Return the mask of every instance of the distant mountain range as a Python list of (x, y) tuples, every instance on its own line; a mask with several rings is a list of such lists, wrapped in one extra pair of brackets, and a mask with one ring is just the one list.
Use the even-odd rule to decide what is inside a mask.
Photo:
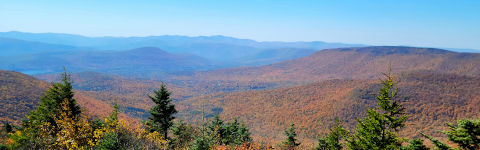
[(0, 37), (0, 50), (2, 51), (1, 56), (13, 56), (17, 55), (34, 54), (47, 52), (66, 51), (73, 51), (81, 49), (78, 47), (66, 45), (54, 44), (50, 44), (39, 42), (34, 42), (28, 41), (9, 38), (6, 38)]
[[(156, 47), (170, 53), (181, 54), (191, 54), (206, 58), (210, 60), (224, 63), (228, 63), (234, 66), (245, 65), (249, 64), (258, 65), (272, 63), (279, 60), (296, 58), (303, 55), (294, 54), (290, 55), (276, 55), (274, 59), (271, 55), (265, 55), (264, 51), (273, 51), (276, 49), (283, 49), (280, 51), (285, 51), (285, 49), (300, 49), (319, 50), (327, 48), (352, 47), (364, 46), (359, 44), (328, 43), (316, 41), (314, 42), (259, 42), (252, 40), (235, 38), (223, 36), (200, 36), (196, 37), (178, 36), (173, 36), (169, 35), (163, 36), (131, 37), (88, 37), (70, 34), (50, 33), (28, 33), (11, 31), (13, 32), (0, 32), (0, 37), (48, 44), (61, 45), (66, 45), (74, 47), (84, 47), (81, 49), (98, 50), (118, 50), (133, 49), (143, 47)], [(249, 63), (243, 64), (246, 60)], [(9, 46), (5, 42), (3, 45)], [(305, 51), (300, 52), (305, 54)], [(248, 59), (250, 57), (255, 59)]]
[[(353, 47), (362, 47), (366, 45), (355, 44), (329, 43), (316, 41), (312, 42), (259, 42), (252, 40), (235, 38), (223, 36), (202, 36), (194, 37), (165, 35), (167, 36), (127, 37), (89, 37), (77, 35), (56, 33), (30, 33), (11, 31), (13, 32), (0, 32), (0, 69), (13, 70), (31, 74), (59, 72), (64, 65), (72, 71), (94, 71), (134, 76), (140, 74), (145, 76), (158, 78), (167, 74), (233, 67), (266, 65), (308, 56), (320, 50), (325, 49)], [(466, 49), (454, 49), (463, 52), (473, 52), (476, 50)], [(142, 65), (142, 68), (131, 67)]]
[(218, 68), (215, 64), (206, 59), (197, 56), (185, 54), (174, 54), (168, 53), (160, 49), (152, 47), (144, 47), (135, 49), (122, 51), (70, 51), (52, 52), (29, 54), (25, 54), (14, 60), (11, 60), (6, 63), (0, 64), (3, 69), (21, 71), (28, 73), (30, 71), (38, 71), (37, 73), (59, 72), (64, 66), (73, 71), (91, 71), (104, 72), (127, 75), (143, 74), (147, 72), (156, 73), (158, 74), (172, 72), (177, 72)]

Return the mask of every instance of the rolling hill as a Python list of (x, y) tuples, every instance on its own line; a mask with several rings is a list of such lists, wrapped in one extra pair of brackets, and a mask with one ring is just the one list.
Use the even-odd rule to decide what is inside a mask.
[[(343, 121), (347, 128), (352, 129), (356, 123), (355, 119), (364, 116), (366, 109), (375, 107), (376, 102), (374, 94), (378, 92), (379, 80), (372, 79), (364, 80), (335, 79), (281, 89), (228, 93), (220, 93), (187, 99), (179, 104), (189, 106), (179, 111), (188, 119), (194, 121), (200, 118), (202, 107), (206, 110), (207, 117), (219, 112), (225, 119), (230, 120), (237, 117), (251, 127), (254, 137), (261, 141), (278, 141), (284, 138), (283, 131), (293, 121), (297, 126), (300, 137), (304, 140), (314, 141), (319, 136), (325, 134), (334, 123), (337, 117)], [(445, 128), (444, 123), (467, 117), (471, 118), (478, 117), (480, 112), (480, 76), (471, 76), (420, 71), (405, 73), (397, 75), (398, 87), (400, 97), (398, 99), (406, 108), (406, 112), (409, 116), (406, 128), (401, 131), (403, 136), (412, 137), (418, 137), (420, 131), (437, 136), (441, 135), (437, 132)]]
[[(117, 102), (124, 113), (132, 117), (146, 119), (148, 116), (148, 110), (154, 105), (148, 96), (161, 86), (162, 82), (151, 80), (145, 80), (102, 73), (87, 71), (89, 72), (80, 72), (72, 74), (73, 85), (79, 95), (87, 96), (106, 103), (110, 104)], [(182, 88), (168, 83), (168, 89), (174, 92), (172, 98), (176, 101), (184, 99), (191, 96), (195, 91), (189, 88), (183, 87)], [(54, 81), (59, 78), (58, 74), (46, 74), (37, 76), (39, 78), (48, 81)]]
[[(10, 71), (0, 70), (0, 106), (2, 106), (0, 110), (0, 120), (4, 121), (8, 121), (18, 123), (25, 118), (29, 111), (34, 110), (40, 101), (40, 97), (42, 97), (45, 91), (49, 88), (50, 84), (46, 82), (24, 74), (18, 72)], [(75, 97), (79, 105), (86, 111), (89, 116), (94, 117), (105, 117), (114, 109), (111, 107), (111, 103), (106, 103), (85, 95), (83, 95), (81, 91), (75, 90), (76, 94)], [(133, 119), (121, 113), (120, 117), (126, 119)]]
[(1, 109), (0, 116), (1, 120), (8, 121), (18, 121), (25, 117), (28, 113), (28, 111), (34, 109), (40, 100), (40, 98), (49, 86), (47, 83), (30, 76), (17, 72), (8, 71), (0, 70), (0, 101)]
[(308, 83), (330, 79), (360, 79), (377, 78), (381, 73), (386, 71), (391, 62), (393, 74), (405, 71), (426, 70), (450, 73), (457, 73), (467, 75), (476, 75), (480, 74), (480, 58), (480, 54), (474, 53), (458, 53), (445, 50), (429, 48), (402, 47), (390, 46), (377, 46), (375, 47), (345, 48), (333, 49), (329, 49), (316, 52), (309, 56), (296, 59), (258, 67), (244, 67), (223, 69), (197, 72), (193, 75), (189, 76), (177, 76), (172, 79), (183, 80), (198, 79), (211, 81), (215, 80), (234, 81), (240, 82), (259, 81), (273, 83), (288, 83), (297, 84)]

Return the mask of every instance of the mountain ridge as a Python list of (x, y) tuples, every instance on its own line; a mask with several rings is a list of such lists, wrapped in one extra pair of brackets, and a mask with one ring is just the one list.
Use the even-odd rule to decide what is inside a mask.
[(208, 60), (194, 55), (178, 54), (172, 54), (158, 48), (152, 47), (144, 47), (134, 49), (119, 51), (74, 51), (58, 53), (48, 53), (38, 54), (34, 56), (25, 57), (21, 60), (17, 61), (0, 63), (0, 67), (9, 70), (27, 71), (34, 70), (44, 70), (43, 73), (51, 73), (60, 72), (63, 65), (73, 71), (83, 71), (88, 70), (108, 72), (116, 72), (120, 74), (125, 73), (135, 73), (136, 70), (139, 73), (147, 71), (167, 72), (184, 71), (199, 69), (215, 68), (217, 66)]
[[(257, 67), (246, 67), (230, 68), (206, 71), (200, 71), (195, 73), (194, 78), (202, 78), (206, 80), (224, 80), (247, 81), (259, 80), (275, 82), (283, 81), (304, 82), (312, 82), (326, 79), (341, 78), (374, 78), (378, 76), (380, 71), (386, 71), (389, 63), (392, 63), (392, 70), (396, 73), (408, 70), (435, 70), (445, 72), (456, 72), (464, 74), (480, 74), (480, 69), (474, 66), (480, 66), (480, 54), (474, 53), (459, 53), (439, 49), (389, 46), (378, 46), (374, 47), (349, 48), (327, 49), (318, 51), (308, 56), (300, 58)], [(179, 79), (185, 79), (181, 77), (176, 77)]]
[[(142, 47), (157, 47), (171, 53), (188, 53), (200, 56), (215, 61), (226, 63), (231, 63), (239, 65), (246, 65), (241, 63), (242, 61), (237, 59), (249, 56), (267, 49), (290, 48), (296, 48), (318, 50), (329, 48), (363, 46), (359, 44), (326, 43), (317, 41), (311, 42), (260, 42), (248, 39), (241, 39), (224, 36), (196, 36), (192, 37), (188, 36), (175, 36), (171, 35), (159, 36), (131, 37), (89, 37), (71, 34), (43, 33), (8, 32), (7, 32), (0, 32), (0, 37), (12, 38), (16, 39), (54, 44), (62, 44), (80, 47), (88, 47), (99, 50), (117, 50), (132, 49)], [(268, 63), (272, 63), (270, 60), (256, 65), (262, 65)]]

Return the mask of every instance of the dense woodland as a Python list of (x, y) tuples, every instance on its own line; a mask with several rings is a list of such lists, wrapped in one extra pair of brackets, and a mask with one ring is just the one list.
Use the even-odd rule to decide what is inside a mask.
[[(3, 122), (2, 141), (2, 148), (11, 149), (61, 149), (75, 146), (86, 149), (150, 149), (154, 148), (173, 149), (312, 149), (339, 149), (409, 149), (422, 148), (422, 142), (430, 148), (450, 146), (454, 148), (478, 149), (475, 144), (479, 138), (474, 136), (457, 139), (455, 136), (478, 135), (478, 120), (480, 109), (480, 71), (478, 67), (480, 63), (479, 54), (457, 53), (437, 49), (400, 47), (367, 47), (324, 50), (317, 52), (310, 56), (259, 67), (244, 67), (164, 75), (161, 79), (114, 75), (106, 73), (90, 72), (77, 72), (70, 75), (62, 74), (45, 74), (35, 76), (46, 81), (16, 72), (8, 71), (0, 71), (0, 117)], [(387, 112), (390, 107), (381, 108), (378, 97), (387, 80), (395, 84), (387, 87), (392, 91), (398, 88), (398, 94), (387, 99), (402, 105), (401, 114), (387, 117)], [(375, 131), (369, 131), (370, 127), (392, 135), (388, 141), (361, 141), (362, 136), (377, 137)], [(380, 122), (381, 127), (376, 122), (380, 118), (403, 118), (406, 114), (408, 119), (397, 122)], [(73, 93), (67, 97), (68, 102), (64, 102), (65, 96), (51, 91), (62, 87)], [(385, 64), (392, 62), (393, 76), (382, 76), (381, 72), (388, 69)], [(168, 106), (171, 116), (161, 119), (161, 109)], [(391, 147), (371, 147), (372, 142), (379, 146), (379, 142)], [(38, 110), (43, 107), (49, 108), (47, 112)], [(69, 145), (73, 140), (78, 145)], [(72, 135), (83, 135), (76, 138)]]
[(18, 72), (4, 71), (0, 71), (0, 104), (2, 111), (0, 111), (0, 120), (5, 121), (11, 122), (20, 120), (29, 113), (24, 110), (32, 110), (38, 104), (40, 96), (42, 96), (48, 87), (48, 84), (42, 81), (35, 78)]
[[(259, 139), (267, 141), (277, 141), (283, 138), (281, 129), (286, 128), (291, 121), (296, 123), (302, 138), (313, 140), (319, 135), (324, 134), (337, 118), (343, 120), (346, 127), (351, 129), (358, 123), (354, 120), (365, 115), (364, 111), (376, 105), (375, 96), (380, 86), (378, 80), (346, 80), (336, 79), (311, 84), (271, 90), (213, 94), (196, 99), (190, 99), (180, 102), (180, 104), (196, 104), (188, 108), (192, 110), (200, 110), (204, 106), (211, 114), (220, 108), (225, 116), (238, 116), (248, 124), (252, 125), (252, 131)], [(432, 72), (411, 72), (396, 76), (399, 95), (398, 98), (406, 108), (409, 118), (406, 123), (410, 124), (400, 132), (403, 136), (412, 137), (419, 137), (418, 132), (422, 131), (437, 136), (441, 135), (438, 131), (446, 129), (444, 123), (463, 118), (477, 117), (480, 112), (480, 98), (478, 94), (480, 90), (480, 78), (476, 76), (466, 76), (451, 74), (444, 74)], [(202, 115), (197, 111), (192, 114)], [(183, 111), (188, 112), (188, 109)]]
[[(272, 127), (283, 134), (283, 140), (275, 144), (252, 139), (250, 128), (236, 118), (231, 121), (222, 120), (218, 114), (207, 120), (204, 110), (200, 124), (191, 124), (176, 118), (177, 110), (175, 105), (170, 97), (171, 93), (163, 83), (147, 97), (153, 102), (148, 112), (150, 116), (146, 120), (136, 121), (119, 118), (119, 104), (113, 103), (112, 110), (107, 116), (94, 118), (87, 115), (77, 102), (70, 75), (65, 72), (61, 76), (61, 82), (53, 83), (43, 95), (37, 107), (33, 110), (18, 124), (4, 123), (2, 133), (2, 149), (314, 149), (399, 149), (412, 150), (433, 148), (438, 149), (465, 149), (474, 150), (480, 148), (480, 119), (459, 119), (457, 123), (446, 125), (447, 129), (443, 133), (450, 143), (443, 143), (429, 133), (418, 131), (418, 138), (407, 138), (402, 132), (417, 121), (423, 121), (423, 118), (416, 118), (408, 124), (407, 120), (415, 115), (408, 115), (417, 105), (429, 105), (415, 102), (416, 106), (408, 105), (413, 95), (402, 96), (398, 93), (408, 93), (397, 88), (426, 76), (440, 84), (458, 84), (446, 81), (453, 80), (459, 82), (459, 89), (476, 87), (461, 87), (479, 79), (474, 77), (445, 75), (434, 75), (423, 72), (402, 75), (396, 78), (390, 74), (386, 75), (379, 84), (364, 84), (372, 81), (355, 81), (367, 86), (362, 89), (353, 87), (348, 91), (350, 97), (360, 99), (360, 103), (370, 104), (374, 107), (368, 107), (366, 112), (360, 112), (362, 117), (356, 120), (355, 126), (349, 127), (349, 123), (342, 114), (326, 114), (332, 116), (337, 116), (333, 120), (326, 118), (322, 122), (334, 122), (333, 126), (322, 125), (329, 131), (316, 135), (317, 140), (314, 145), (302, 143), (299, 137), (306, 136), (313, 131), (305, 132), (302, 125), (297, 123), (303, 119), (289, 120), (290, 124), (282, 129)], [(353, 81), (333, 80), (326, 84), (318, 84), (317, 90), (337, 93), (329, 98), (335, 99), (335, 95), (343, 95), (328, 89), (339, 86), (348, 87)], [(443, 110), (454, 112), (452, 118), (462, 117), (467, 113), (474, 113), (478, 116), (478, 112), (471, 112), (476, 106), (458, 111), (452, 110)], [(442, 89), (444, 94), (452, 92), (466, 96), (464, 100), (470, 100), (468, 91), (464, 92), (453, 89)], [(437, 87), (416, 83), (418, 88), (413, 90), (421, 93), (423, 89), (433, 88)], [(280, 93), (272, 105), (283, 105), (282, 97)], [(307, 109), (302, 113), (287, 114), (294, 118), (310, 113)], [(311, 126), (307, 128), (323, 130), (322, 127)], [(324, 106), (341, 107), (332, 103)], [(260, 114), (252, 115), (245, 114), (240, 116), (261, 116)], [(278, 120), (278, 125), (288, 120)], [(285, 91), (291, 95), (295, 92)], [(252, 126), (263, 126), (258, 123)], [(244, 108), (241, 106), (233, 106), (237, 108)], [(221, 114), (230, 117), (228, 113)], [(250, 117), (245, 120), (255, 120)], [(268, 103), (263, 106), (268, 108)]]

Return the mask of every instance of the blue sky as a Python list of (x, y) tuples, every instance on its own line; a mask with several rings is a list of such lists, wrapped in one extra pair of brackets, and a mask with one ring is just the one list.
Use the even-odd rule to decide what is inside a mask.
[(311, 0), (214, 0), (195, 0), (191, 1), (179, 0), (164, 1), (160, 0), (81, 0), (77, 1), (55, 0), (1, 0), (0, 5), (0, 32), (13, 31), (33, 32), (37, 33), (46, 32), (69, 33), (90, 36), (137, 36), (160, 35), (185, 35), (189, 36), (208, 35), (221, 35), (265, 41), (319, 41), (353, 43), (376, 45), (402, 45), (453, 48), (469, 48), (480, 49), (480, 0)]

